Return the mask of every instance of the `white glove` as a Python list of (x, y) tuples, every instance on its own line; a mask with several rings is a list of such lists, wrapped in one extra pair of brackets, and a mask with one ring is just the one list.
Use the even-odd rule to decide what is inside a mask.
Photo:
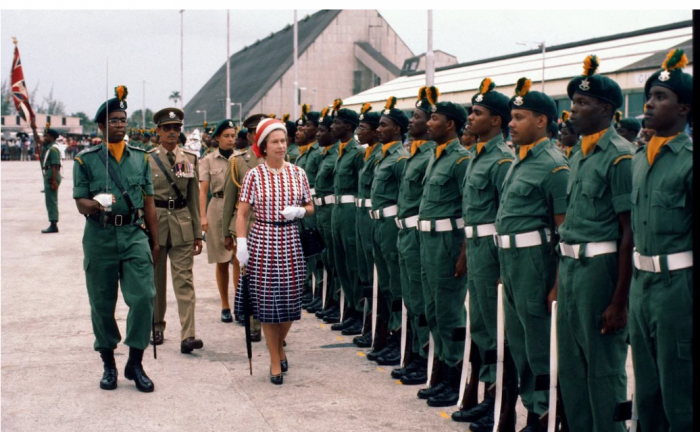
[(243, 237), (237, 237), (237, 246), (236, 257), (238, 261), (241, 266), (246, 266), (249, 260), (249, 253), (247, 247), (247, 238)]
[(306, 209), (302, 207), (294, 206), (287, 206), (280, 212), (286, 220), (292, 220), (296, 218), (303, 218), (306, 213)]

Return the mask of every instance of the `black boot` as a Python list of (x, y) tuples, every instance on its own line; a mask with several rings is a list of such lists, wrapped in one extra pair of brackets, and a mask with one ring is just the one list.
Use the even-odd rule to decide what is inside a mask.
[(435, 395), (443, 392), (446, 384), (442, 376), (446, 374), (447, 366), (441, 361), (436, 358), (433, 364), (433, 374), (432, 372), (430, 387), (419, 390), (417, 395), (419, 399), (427, 399)]
[(352, 315), (354, 319), (354, 324), (346, 328), (341, 331), (342, 334), (348, 336), (361, 335), (364, 329), (363, 322), (363, 313), (358, 311), (352, 311)]
[(43, 233), (58, 233), (59, 231), (57, 226), (57, 222), (53, 221), (51, 221), (49, 227), (41, 231)]
[(104, 350), (99, 352), (102, 359), (104, 367), (103, 377), (100, 382), (100, 388), (107, 390), (112, 390), (117, 388), (117, 379), (118, 373), (114, 357), (114, 350)]
[(404, 376), (419, 369), (422, 363), (421, 362), (422, 359), (417, 355), (414, 355), (414, 360), (408, 363), (406, 367), (393, 369), (391, 373), (392, 378), (399, 379)]
[(446, 366), (448, 371), (446, 379), (444, 379), (445, 385), (443, 392), (428, 398), (427, 402), (430, 407), (444, 407), (456, 405), (459, 399), (459, 389), (461, 374), (461, 361), (459, 364), (453, 367)]
[(344, 321), (332, 325), (331, 328), (332, 331), (341, 331), (346, 329), (354, 325), (355, 325), (355, 317), (351, 314), (346, 312)]
[(321, 310), (322, 299), (320, 297), (316, 297), (306, 309), (308, 313), (315, 313)]
[[(377, 352), (375, 343), (375, 350), (367, 354), (368, 360), (374, 361), (378, 361), (379, 358), (387, 355), (391, 352), (397, 347), (399, 342), (396, 341), (395, 333), (392, 333), (388, 338), (386, 346), (381, 350)], [(388, 328), (388, 323), (386, 323), (386, 324)]]
[(542, 426), (539, 416), (536, 413), (528, 411), (526, 427), (520, 430), (520, 432), (541, 432), (546, 431), (546, 428)]
[[(481, 403), (470, 409), (457, 411), (452, 414), (452, 420), (459, 422), (467, 422), (471, 423), (475, 422), (494, 410), (494, 406), (495, 398), (487, 391), (485, 399)], [(486, 383), (487, 388), (489, 383)]]
[(427, 381), (427, 359), (421, 357), (417, 354), (415, 354), (414, 361), (406, 368), (406, 372), (402, 374), (399, 378), (403, 385), (414, 385), (425, 384)]
[(154, 384), (146, 374), (142, 365), (142, 359), (144, 350), (130, 347), (129, 354), (129, 358), (126, 365), (124, 373), (125, 378), (135, 381), (136, 388), (142, 392), (154, 392)]

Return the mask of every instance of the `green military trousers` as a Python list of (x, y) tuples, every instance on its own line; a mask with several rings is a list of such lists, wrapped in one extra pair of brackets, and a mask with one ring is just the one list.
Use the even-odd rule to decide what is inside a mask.
[(357, 210), (354, 202), (342, 204), (334, 204), (332, 212), (332, 223), (331, 221), (335, 265), (342, 289), (345, 295), (345, 305), (349, 310), (354, 309), (358, 311), (363, 310), (360, 304), (362, 294), (357, 288), (358, 273), (357, 258), (356, 220)]
[(454, 340), (454, 330), (465, 326), (466, 320), (464, 305), (467, 291), (466, 276), (455, 278), (455, 266), (461, 251), (464, 236), (463, 231), (455, 229), (447, 232), (419, 232), (421, 257), (421, 274), (424, 292), (425, 312), (429, 327), (434, 339), (435, 352), (439, 359), (445, 362), (452, 368), (462, 361), (464, 353), (464, 339)]
[[(48, 215), (49, 222), (58, 222), (59, 218), (58, 203), (58, 187), (55, 191), (51, 189), (51, 170), (45, 171), (44, 181), (44, 191), (45, 203)], [(60, 187), (61, 177), (60, 172), (57, 177), (57, 182)]]
[[(635, 376), (635, 395), (639, 416), (639, 423), (642, 431), (693, 431), (693, 368), (692, 357), (693, 303), (693, 268), (655, 273), (634, 270), (630, 294), (629, 329)], [(668, 268), (662, 256), (661, 268)]]
[(153, 264), (147, 236), (139, 227), (132, 225), (117, 227), (108, 224), (104, 229), (95, 221), (87, 218), (83, 238), (84, 266), (93, 330), (95, 337), (94, 349), (98, 351), (115, 349), (122, 338), (114, 316), (119, 289), (129, 309), (126, 322), (126, 338), (124, 342), (127, 346), (143, 350), (148, 347), (153, 315), (153, 304), (155, 294)]
[(394, 302), (398, 302), (402, 299), (401, 280), (401, 276), (399, 266), (398, 249), (397, 244), (398, 230), (394, 217), (373, 220), (373, 255), (377, 270), (379, 289), (382, 293), (389, 311), (389, 330), (395, 330), (401, 327), (401, 308), (393, 306)]
[(335, 267), (334, 256), (334, 248), (331, 224), (333, 205), (324, 205), (315, 207), (317, 226), (326, 246), (323, 253), (320, 255), (327, 272), (327, 276), (328, 280), (327, 285), (327, 295), (338, 301), (338, 294), (336, 293), (334, 271)]
[(412, 333), (412, 352), (423, 358), (427, 358), (428, 354), (423, 348), (429, 342), (429, 329), (428, 325), (420, 326), (420, 317), (425, 314), (425, 304), (421, 274), (420, 245), (419, 233), (416, 228), (407, 228), (398, 230), (398, 256), (403, 300), (406, 307)]
[(559, 262), (557, 328), (559, 384), (570, 431), (610, 432), (626, 430), (624, 422), (613, 422), (615, 405), (627, 399), (627, 379), (625, 367), (627, 352), (627, 329), (612, 334), (601, 334), (603, 313), (612, 301), (619, 275), (618, 254), (607, 254), (579, 260), (563, 256)]
[[(311, 292), (315, 292), (315, 297), (321, 297), (322, 269), (318, 267), (318, 263), (322, 260), (320, 254), (312, 256), (307, 259), (306, 279), (306, 285), (311, 288)], [(316, 218), (316, 214), (308, 215), (301, 220), (302, 227), (305, 229), (318, 229)], [(313, 280), (312, 275), (316, 275), (315, 281), (317, 286), (312, 287)]]
[(547, 297), (554, 285), (557, 257), (552, 252), (552, 247), (548, 244), (536, 246), (523, 248), (499, 249), (499, 257), (504, 296), (505, 326), (507, 341), (518, 372), (522, 401), (528, 411), (541, 415), (548, 409), (549, 389), (535, 391), (536, 376), (549, 376), (551, 318), (548, 310)]
[[(358, 276), (363, 285), (367, 286), (371, 286), (373, 282), (374, 266), (372, 237), (373, 223), (369, 216), (369, 209), (365, 207), (358, 207), (356, 219), (356, 235), (358, 271)], [(367, 299), (368, 309), (371, 307), (371, 295), (365, 298)], [(360, 291), (363, 287), (358, 287), (359, 294), (361, 298), (366, 294)]]
[(471, 338), (479, 349), (482, 364), (479, 374), (479, 380), (483, 382), (492, 383), (496, 380), (496, 364), (487, 365), (485, 361), (486, 351), (497, 350), (497, 308), (498, 280), (500, 276), (500, 267), (498, 257), (498, 250), (491, 236), (467, 239), (468, 289), (470, 295), (469, 308), (469, 317)]

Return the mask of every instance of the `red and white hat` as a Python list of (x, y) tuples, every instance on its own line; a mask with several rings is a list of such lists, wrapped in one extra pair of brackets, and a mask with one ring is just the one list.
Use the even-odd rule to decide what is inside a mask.
[(281, 130), (287, 133), (286, 127), (282, 121), (270, 118), (265, 118), (259, 122), (256, 129), (255, 142), (252, 147), (253, 152), (255, 153), (257, 157), (262, 157), (263, 155), (259, 147), (259, 146), (272, 131), (277, 130)]

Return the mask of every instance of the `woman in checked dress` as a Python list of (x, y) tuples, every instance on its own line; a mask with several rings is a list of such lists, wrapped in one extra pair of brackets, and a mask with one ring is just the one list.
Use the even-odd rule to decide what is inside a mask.
[[(301, 296), (306, 274), (306, 265), (302, 250), (297, 219), (313, 213), (310, 191), (304, 170), (286, 162), (287, 140), (286, 128), (282, 122), (272, 119), (264, 119), (257, 128), (253, 151), (259, 156), (264, 156), (266, 161), (249, 171), (244, 178), (241, 190), (236, 221), (237, 241), (236, 257), (248, 274), (251, 300), (254, 316), (260, 320), (270, 355), (270, 380), (275, 384), (283, 384), (282, 372), (286, 372), (288, 365), (283, 343), (291, 327), (292, 322), (301, 318)], [(246, 238), (246, 234), (251, 206), (254, 212), (255, 222)], [(242, 314), (242, 296), (236, 296), (236, 314)]]

